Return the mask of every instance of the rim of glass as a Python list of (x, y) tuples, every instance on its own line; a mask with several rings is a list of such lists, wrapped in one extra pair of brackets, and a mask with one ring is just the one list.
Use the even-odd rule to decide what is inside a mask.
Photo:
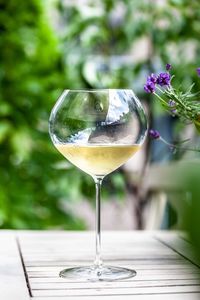
[(116, 88), (118, 89), (113, 88), (109, 89), (86, 89), (82, 88), (84, 89), (64, 89), (63, 92), (67, 91), (74, 92), (96, 92), (111, 91), (109, 90), (114, 91), (123, 91), (121, 90), (126, 91), (130, 91), (134, 92), (133, 91), (132, 89), (123, 88), (125, 89), (121, 88), (121, 89)]

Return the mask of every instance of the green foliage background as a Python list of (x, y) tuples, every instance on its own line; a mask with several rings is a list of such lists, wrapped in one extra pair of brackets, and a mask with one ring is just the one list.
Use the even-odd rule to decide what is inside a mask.
[[(77, 219), (73, 213), (65, 209), (65, 201), (77, 201), (83, 197), (91, 199), (94, 195), (94, 188), (92, 180), (64, 161), (51, 144), (48, 133), (48, 119), (51, 108), (64, 88), (98, 87), (110, 87), (116, 88), (123, 87), (132, 88), (143, 98), (143, 84), (147, 74), (151, 71), (160, 71), (167, 61), (173, 64), (177, 82), (189, 85), (192, 81), (196, 81), (196, 88), (200, 88), (195, 72), (195, 68), (200, 65), (200, 47), (199, 43), (200, 21), (200, 1), (178, 0), (166, 1), (165, 5), (156, 4), (155, 1), (113, 0), (90, 1), (87, 10), (80, 6), (65, 6), (64, 1), (20, 0), (0, 0), (0, 159), (0, 228), (48, 228), (53, 227), (75, 229), (81, 229), (85, 228), (83, 221)], [(115, 173), (107, 181), (108, 195), (115, 194), (119, 199), (123, 194), (125, 187), (124, 177), (119, 173)], [(138, 58), (135, 53), (140, 52), (138, 44), (144, 37), (147, 41), (146, 46), (146, 56)], [(149, 107), (155, 111), (159, 110), (149, 100)], [(122, 10), (121, 17), (115, 11)]]

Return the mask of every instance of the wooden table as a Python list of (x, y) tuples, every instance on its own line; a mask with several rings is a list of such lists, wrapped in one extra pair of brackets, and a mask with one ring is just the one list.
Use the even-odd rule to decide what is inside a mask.
[(113, 282), (77, 282), (59, 278), (58, 273), (64, 267), (69, 267), (79, 265), (89, 265), (94, 254), (94, 233), (90, 232), (66, 232), (44, 231), (0, 231), (0, 300), (45, 300), (60, 300), (64, 299), (71, 300), (121, 300), (119, 299), (155, 300), (159, 299), (166, 300), (192, 300), (200, 299), (200, 268), (193, 254), (190, 244), (181, 233), (174, 233), (157, 231), (153, 232), (137, 232), (133, 231), (127, 232), (103, 232), (102, 239), (103, 257), (108, 264), (116, 265), (133, 268), (137, 270), (137, 276), (128, 280)]

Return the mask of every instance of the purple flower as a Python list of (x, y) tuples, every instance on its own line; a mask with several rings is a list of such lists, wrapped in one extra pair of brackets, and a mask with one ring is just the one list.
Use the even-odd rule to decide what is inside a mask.
[(200, 77), (200, 68), (199, 66), (196, 70), (199, 77)]
[(153, 93), (155, 90), (155, 84), (153, 82), (147, 81), (147, 82), (144, 86), (144, 90), (148, 93)]
[(171, 77), (169, 73), (162, 73), (164, 72), (160, 73), (157, 79), (156, 83), (161, 86), (169, 86)]
[(168, 104), (170, 108), (171, 107), (175, 107), (176, 106), (176, 102), (173, 100), (169, 100)]
[(166, 70), (169, 71), (172, 67), (172, 65), (168, 63), (166, 65)]
[(152, 73), (147, 79), (147, 82), (151, 82), (155, 84), (157, 80), (157, 78), (156, 74)]
[(171, 116), (175, 116), (177, 112), (176, 106), (176, 102), (173, 100), (169, 100), (168, 104), (171, 109), (170, 110), (171, 114), (173, 115)]
[(157, 80), (157, 76), (156, 75), (152, 73), (150, 76), (148, 76), (146, 83), (144, 86), (144, 90), (148, 93), (153, 93), (155, 90), (155, 85)]
[(160, 134), (157, 130), (151, 129), (150, 128), (149, 133), (150, 137), (154, 139), (159, 139), (160, 138)]

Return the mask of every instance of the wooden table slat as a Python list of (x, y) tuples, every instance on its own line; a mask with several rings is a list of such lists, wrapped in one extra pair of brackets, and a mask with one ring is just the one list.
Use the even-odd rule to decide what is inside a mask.
[[(195, 300), (199, 300), (200, 298), (200, 293), (182, 293), (180, 294), (175, 293), (171, 294), (165, 294), (141, 295), (126, 295), (125, 297), (121, 295), (117, 295), (113, 296), (109, 295), (110, 296), (99, 296), (95, 299), (100, 300), (148, 300)], [(67, 298), (66, 296), (60, 297), (50, 297), (52, 298), (46, 297), (34, 297), (34, 300), (60, 300), (64, 299), (69, 300), (92, 300), (95, 298), (92, 296), (90, 297), (82, 295), (81, 297), (71, 296), (73, 297), (68, 296)]]
[[(97, 289), (102, 288), (107, 289), (111, 288), (111, 289), (116, 287), (116, 284), (112, 282), (107, 282), (106, 284), (102, 282), (88, 282), (86, 286), (85, 282), (80, 283), (74, 282), (67, 282), (66, 286), (66, 282), (48, 283), (37, 283), (37, 282), (31, 284), (32, 290), (52, 290), (63, 289), (63, 288), (67, 290), (70, 289), (80, 289), (84, 288), (93, 289)], [(175, 280), (145, 280), (147, 281), (142, 280), (132, 281), (118, 281), (117, 286), (117, 288), (129, 288), (144, 287), (175, 286), (200, 285), (200, 283), (198, 279), (191, 279), (187, 280), (183, 279), (177, 279)]]
[(125, 289), (116, 287), (111, 289), (103, 289), (105, 288), (97, 289), (79, 289), (74, 290), (70, 289), (48, 290), (34, 290), (33, 292), (33, 296), (43, 296), (47, 297), (58, 296), (80, 296), (84, 295), (88, 296), (115, 295), (120, 295), (124, 296), (129, 295), (135, 295), (156, 294), (162, 294), (183, 293), (192, 293), (196, 292), (200, 293), (200, 285), (195, 286), (197, 285), (192, 286), (188, 285), (186, 286), (170, 286), (142, 287), (134, 287), (130, 288), (130, 287)]

